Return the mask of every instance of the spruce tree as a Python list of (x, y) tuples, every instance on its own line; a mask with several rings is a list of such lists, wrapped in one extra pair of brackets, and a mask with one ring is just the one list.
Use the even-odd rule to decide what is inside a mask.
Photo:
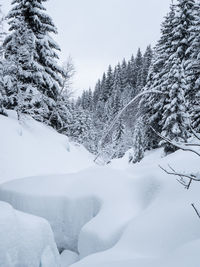
[[(169, 98), (165, 106), (164, 105), (164, 110), (163, 117), (161, 122), (163, 126), (161, 131), (162, 136), (166, 137), (170, 140), (177, 143), (186, 142), (188, 137), (187, 132), (187, 117), (185, 99), (185, 94), (186, 84), (184, 74), (184, 70), (180, 63), (180, 59), (174, 56), (172, 69), (170, 71), (168, 79), (170, 82), (168, 89), (169, 89)], [(160, 142), (164, 145), (164, 149), (166, 153), (170, 152), (174, 152), (177, 148), (165, 141)]]
[(1, 9), (1, 4), (0, 6), (0, 114), (2, 115), (6, 115), (5, 105), (7, 101), (7, 99), (4, 86), (3, 79), (4, 74), (5, 60), (3, 58), (3, 45), (2, 47), (3, 40), (5, 36), (4, 27), (3, 22), (4, 24), (4, 18)]
[(140, 84), (139, 84), (141, 88), (142, 89), (146, 84), (149, 71), (150, 66), (151, 64), (153, 53), (153, 52), (150, 45), (149, 45), (146, 50), (143, 57), (143, 62), (141, 74), (142, 78), (141, 76)]
[[(187, 142), (187, 113), (186, 96), (189, 90), (189, 85), (186, 74), (185, 63), (187, 61), (188, 57), (187, 51), (189, 47), (190, 32), (190, 28), (193, 23), (193, 18), (194, 4), (195, 4), (194, 0), (179, 0), (177, 4), (177, 12), (175, 16), (173, 21), (172, 38), (171, 48), (172, 54), (165, 64), (165, 68), (170, 71), (169, 72), (166, 78), (166, 85), (168, 89), (169, 95), (168, 99), (166, 99), (166, 103), (164, 106), (164, 111), (161, 123), (162, 125), (162, 134), (166, 137), (173, 141), (178, 142)], [(164, 142), (165, 153), (176, 150), (175, 148), (168, 144), (169, 143)]]
[[(47, 121), (56, 106), (57, 98), (59, 94), (59, 87), (62, 86), (62, 79), (63, 69), (57, 65), (58, 56), (56, 52), (59, 48), (55, 41), (51, 38), (50, 33), (57, 33), (56, 28), (50, 17), (46, 13), (43, 4), (47, 0), (13, 0), (12, 3), (13, 7), (8, 15), (8, 19), (10, 27), (9, 29), (10, 33), (4, 43), (6, 57), (12, 57), (13, 52), (12, 49), (12, 45), (15, 41), (14, 39), (17, 34), (20, 39), (24, 33), (19, 32), (19, 21), (26, 27), (27, 31), (28, 39), (32, 40), (33, 46), (31, 52), (32, 60), (26, 71), (32, 74), (27, 83), (27, 86), (36, 87), (42, 96), (42, 100), (39, 107), (41, 110), (45, 110), (42, 115), (44, 120)], [(24, 68), (23, 63), (21, 61), (22, 68)]]
[(189, 38), (189, 46), (187, 50), (186, 51), (187, 58), (185, 62), (185, 68), (187, 81), (189, 85), (188, 91), (186, 96), (189, 103), (189, 110), (191, 117), (192, 125), (198, 133), (200, 130), (200, 48), (199, 50), (200, 44), (200, 2), (196, 2), (193, 8), (193, 14), (194, 20), (192, 25), (190, 25), (189, 30), (190, 37)]
[[(162, 92), (165, 94), (148, 94), (143, 96), (140, 102), (140, 115), (147, 125), (153, 127), (155, 131), (161, 133), (162, 129), (161, 121), (163, 116), (165, 103), (168, 97), (168, 83), (167, 78), (171, 67), (169, 64), (167, 67), (166, 63), (173, 53), (171, 47), (173, 39), (173, 32), (175, 13), (175, 6), (171, 4), (170, 8), (170, 12), (166, 16), (161, 26), (161, 36), (153, 52), (153, 56), (149, 71), (147, 78), (147, 82), (144, 90), (146, 91), (157, 90)], [(150, 127), (145, 127), (145, 135), (147, 139), (147, 148), (150, 149), (158, 147), (160, 139), (158, 137), (151, 129)]]
[(141, 161), (144, 156), (145, 145), (144, 130), (144, 126), (142, 121), (141, 118), (139, 118), (136, 123), (134, 131), (133, 140), (133, 149), (132, 147), (133, 152), (130, 157), (129, 160), (129, 162), (136, 163)]
[(33, 73), (32, 66), (34, 64), (33, 59), (34, 52), (35, 46), (34, 37), (32, 31), (28, 29), (26, 24), (22, 18), (18, 18), (20, 19), (15, 19), (15, 23), (19, 26), (11, 35), (7, 37), (3, 44), (6, 46), (5, 53), (5, 57), (7, 62), (4, 69), (4, 85), (6, 92), (8, 101), (7, 102), (7, 108), (16, 110), (19, 119), (22, 113), (26, 113), (41, 119), (39, 107), (42, 100), (41, 94), (34, 85), (32, 81), (32, 77)]
[(113, 158), (119, 158), (123, 157), (126, 151), (125, 140), (125, 126), (122, 119), (121, 118), (117, 124), (116, 124), (114, 132), (112, 137), (113, 151)]

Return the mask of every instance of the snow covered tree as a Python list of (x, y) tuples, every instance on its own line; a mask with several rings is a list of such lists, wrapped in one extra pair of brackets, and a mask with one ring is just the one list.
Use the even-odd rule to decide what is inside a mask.
[(32, 82), (33, 69), (32, 67), (34, 63), (33, 61), (35, 44), (35, 40), (32, 31), (28, 29), (26, 24), (22, 18), (14, 20), (18, 27), (13, 33), (6, 38), (4, 42), (5, 48), (5, 58), (7, 62), (4, 72), (4, 85), (6, 92), (8, 101), (7, 102), (7, 108), (16, 110), (19, 118), (21, 113), (27, 113), (40, 120), (42, 120), (41, 112), (45, 111), (45, 106), (41, 107), (42, 99), (41, 93), (37, 90), (36, 85)]
[(137, 54), (135, 58), (135, 69), (134, 71), (136, 79), (135, 80), (136, 84), (135, 85), (136, 89), (136, 93), (138, 93), (139, 92), (141, 88), (140, 86), (142, 79), (142, 73), (143, 57), (140, 49), (138, 49)]
[(122, 119), (121, 118), (117, 124), (116, 124), (113, 135), (112, 134), (113, 154), (113, 158), (119, 158), (123, 157), (126, 151), (127, 147), (126, 148), (125, 131), (125, 126)]
[[(188, 82), (186, 78), (185, 68), (184, 64), (187, 59), (187, 50), (189, 46), (189, 37), (190, 39), (189, 29), (193, 22), (193, 15), (194, 0), (179, 0), (176, 6), (175, 5), (171, 5), (170, 11), (162, 25), (161, 33), (162, 34), (154, 52), (154, 56), (148, 77), (147, 85), (145, 89), (150, 90), (155, 89), (163, 92), (163, 94), (145, 96), (142, 100), (143, 115), (149, 124), (158, 132), (162, 132), (165, 136), (169, 135), (168, 138), (174, 138), (180, 141), (185, 141), (186, 137), (185, 126), (185, 113), (187, 110), (185, 98), (188, 92)], [(169, 148), (166, 143), (165, 148), (166, 152), (172, 150), (173, 152), (173, 148)]]
[[(186, 142), (188, 137), (187, 130), (187, 118), (185, 98), (185, 89), (184, 85), (186, 84), (185, 80), (183, 67), (181, 67), (180, 59), (176, 57), (173, 60), (173, 66), (169, 73), (169, 77), (170, 83), (168, 88), (169, 90), (169, 98), (164, 108), (164, 112), (163, 117), (161, 122), (163, 126), (162, 129), (161, 135), (177, 143)], [(176, 147), (171, 146), (168, 142), (162, 141), (160, 143), (164, 144), (164, 148), (166, 153), (175, 151)]]
[(150, 45), (148, 45), (146, 50), (143, 56), (143, 61), (141, 73), (141, 77), (139, 85), (141, 88), (141, 89), (146, 85), (147, 81), (148, 73), (149, 73), (149, 69), (151, 64), (153, 53), (153, 52)]
[(132, 149), (133, 151), (129, 158), (129, 162), (136, 163), (141, 161), (144, 156), (145, 147), (144, 132), (144, 126), (142, 121), (140, 117), (137, 122), (135, 126), (134, 134), (133, 139), (133, 147)]
[(112, 93), (113, 83), (113, 73), (111, 65), (109, 65), (108, 70), (106, 76), (104, 90), (102, 92), (104, 101), (106, 102), (108, 100)]
[[(57, 33), (57, 30), (50, 17), (45, 13), (45, 9), (42, 3), (46, 0), (13, 0), (12, 3), (13, 7), (7, 16), (10, 27), (9, 30), (11, 32), (6, 39), (4, 43), (6, 58), (13, 57), (13, 50), (12, 46), (14, 45), (16, 50), (14, 54), (21, 54), (16, 49), (21, 50), (21, 47), (17, 47), (15, 43), (18, 40), (24, 40), (23, 46), (26, 46), (25, 40), (29, 40), (32, 42), (31, 59), (28, 66), (23, 66), (27, 63), (21, 60), (20, 64), (22, 69), (26, 69), (26, 72), (30, 74), (26, 82), (28, 87), (35, 88), (39, 91), (42, 96), (42, 101), (41, 99), (39, 109), (43, 111), (42, 118), (47, 122), (52, 112), (53, 112), (59, 91), (60, 86), (62, 86), (62, 79), (63, 69), (57, 65), (57, 61), (58, 57), (55, 50), (60, 50), (58, 46), (52, 38), (51, 39), (50, 33)], [(26, 36), (23, 37), (24, 33), (19, 30), (19, 22), (26, 30)]]
[(187, 50), (186, 51), (187, 58), (185, 62), (185, 66), (186, 78), (189, 85), (188, 91), (187, 93), (187, 97), (189, 104), (189, 111), (191, 116), (193, 128), (194, 127), (199, 133), (200, 129), (200, 47), (200, 2), (196, 2), (193, 8), (193, 13), (192, 13), (194, 18), (193, 23), (189, 28), (189, 35), (190, 33), (189, 42), (189, 46)]
[(90, 152), (95, 153), (96, 151), (96, 146), (97, 142), (94, 141), (96, 137), (95, 135), (93, 123), (90, 112), (79, 107), (74, 107), (72, 110), (72, 118), (68, 124), (66, 126), (66, 135), (70, 137), (71, 140), (84, 145)]
[[(171, 48), (172, 54), (163, 67), (169, 71), (165, 82), (168, 89), (169, 95), (164, 106), (164, 111), (163, 116), (161, 121), (162, 129), (162, 135), (167, 138), (174, 141), (179, 142), (186, 142), (187, 138), (187, 112), (187, 107), (185, 98), (188, 93), (189, 89), (189, 84), (186, 76), (185, 63), (187, 61), (188, 57), (187, 51), (189, 47), (190, 32), (190, 28), (193, 23), (194, 16), (193, 15), (194, 7), (195, 3), (194, 0), (179, 0), (177, 4), (177, 12), (174, 18), (173, 22), (172, 35), (172, 39)], [(177, 148), (171, 147), (169, 144), (165, 143), (165, 153), (173, 151)]]
[[(149, 71), (147, 79), (147, 83), (144, 90), (154, 90), (163, 91), (164, 93), (168, 93), (167, 82), (167, 77), (170, 67), (165, 65), (167, 61), (172, 55), (171, 45), (173, 36), (172, 34), (174, 17), (175, 17), (175, 5), (170, 5), (170, 11), (165, 18), (161, 26), (161, 37), (158, 42), (153, 52), (153, 57)], [(149, 94), (143, 96), (140, 102), (140, 114), (143, 118), (147, 125), (149, 125), (154, 128), (156, 132), (161, 132), (162, 129), (161, 122), (164, 110), (164, 106), (166, 101), (166, 94)], [(160, 140), (150, 128), (146, 127), (145, 129), (146, 131), (145, 135), (146, 135), (149, 150), (158, 146)]]
[(3, 45), (2, 47), (3, 40), (5, 36), (4, 27), (3, 22), (4, 24), (4, 18), (1, 9), (1, 4), (0, 7), (0, 114), (2, 115), (6, 115), (5, 105), (7, 100), (5, 91), (3, 81), (3, 77), (5, 61), (3, 58)]

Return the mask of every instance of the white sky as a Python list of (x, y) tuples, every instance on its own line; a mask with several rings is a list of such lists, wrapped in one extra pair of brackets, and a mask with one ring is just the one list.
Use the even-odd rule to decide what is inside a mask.
[[(143, 52), (148, 44), (154, 45), (160, 35), (160, 25), (164, 17), (168, 11), (171, 0), (50, 0), (45, 4), (48, 13), (53, 19), (58, 29), (58, 34), (55, 38), (62, 50), (60, 57), (62, 61), (66, 60), (70, 54), (73, 59), (77, 73), (74, 82), (74, 86), (79, 94), (82, 89), (87, 89), (94, 86), (97, 80), (107, 68), (109, 64), (114, 66), (125, 57), (127, 59), (131, 58), (131, 54), (136, 54), (139, 46)], [(5, 14), (9, 11), (11, 0), (0, 0), (3, 10)]]

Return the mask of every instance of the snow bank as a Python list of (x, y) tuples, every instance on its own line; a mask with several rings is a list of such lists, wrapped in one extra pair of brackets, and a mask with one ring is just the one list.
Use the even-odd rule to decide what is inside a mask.
[(92, 155), (81, 146), (69, 143), (67, 137), (56, 132), (55, 130), (40, 123), (27, 116), (24, 117), (23, 121), (19, 124), (15, 112), (9, 111), (9, 117), (7, 117), (0, 115), (0, 183), (12, 179), (30, 176), (43, 175), (55, 173), (64, 173), (75, 172), (93, 166)]
[[(199, 219), (192, 208), (190, 203), (196, 203), (197, 207), (200, 208), (199, 201), (200, 183), (193, 183), (190, 190), (186, 190), (176, 181), (176, 177), (166, 175), (159, 169), (158, 164), (167, 167), (168, 163), (179, 171), (196, 171), (199, 167), (199, 158), (189, 153), (179, 151), (164, 158), (160, 158), (162, 151), (158, 150), (149, 154), (142, 162), (131, 167), (122, 162), (124, 170), (133, 173), (135, 177), (140, 177), (140, 180), (144, 182), (146, 176), (146, 184), (148, 179), (152, 177), (158, 182), (151, 185), (146, 192), (150, 192), (160, 185), (159, 189), (157, 188), (159, 192), (151, 203), (147, 204), (147, 208), (133, 218), (125, 229), (120, 239), (114, 247), (104, 252), (94, 254), (73, 265), (73, 267), (133, 267), (175, 267), (179, 266), (184, 267), (199, 267), (199, 258), (198, 253), (200, 245), (200, 223)], [(149, 203), (150, 197), (143, 195), (144, 203)], [(112, 164), (120, 170), (120, 161), (117, 161)], [(144, 188), (141, 183), (141, 188)]]
[[(191, 203), (199, 203), (199, 197), (200, 183), (194, 183), (190, 190), (186, 190), (177, 182), (175, 178), (164, 173), (158, 166), (159, 164), (165, 167), (169, 163), (179, 171), (197, 170), (199, 165), (199, 158), (193, 155), (179, 151), (165, 158), (161, 157), (163, 151), (157, 150), (147, 155), (143, 161), (133, 166), (119, 160), (106, 167), (96, 167), (72, 174), (32, 177), (11, 181), (0, 186), (0, 199), (8, 202), (19, 210), (41, 216), (49, 221), (53, 231), (57, 245), (60, 251), (69, 250), (79, 253), (81, 260), (72, 266), (77, 267), (117, 267), (125, 267), (129, 266), (144, 267), (176, 266), (174, 262), (179, 262), (180, 253), (186, 248), (194, 248), (195, 252), (200, 239), (200, 223), (198, 218), (191, 207)], [(197, 254), (190, 252), (191, 255)]]
[(50, 222), (55, 238), (59, 250), (68, 249), (74, 251), (79, 252), (81, 258), (93, 253), (107, 249), (113, 246), (119, 239), (124, 229), (130, 220), (138, 215), (147, 205), (143, 198), (144, 193), (150, 202), (158, 192), (159, 185), (157, 185), (157, 189), (148, 193), (148, 187), (155, 183), (153, 179), (149, 178), (147, 183), (135, 179), (121, 171), (116, 171), (109, 168), (95, 168), (73, 174), (41, 177), (37, 177), (21, 179), (2, 184), (0, 187), (0, 199), (9, 202), (16, 208), (25, 212), (31, 213), (45, 218)]
[[(0, 202), (0, 266), (5, 267), (12, 267), (16, 266), (25, 267), (37, 267), (41, 266), (46, 267), (56, 267), (60, 266), (60, 259), (49, 223), (45, 220), (32, 215), (29, 215), (19, 211), (14, 210), (10, 205), (4, 202)], [(48, 262), (44, 259), (48, 258)]]

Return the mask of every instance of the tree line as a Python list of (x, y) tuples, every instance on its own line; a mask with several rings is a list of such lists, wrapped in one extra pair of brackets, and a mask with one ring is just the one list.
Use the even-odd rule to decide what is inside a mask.
[(149, 46), (142, 57), (140, 49), (135, 58), (133, 56), (129, 62), (124, 61), (116, 66), (113, 72), (110, 66), (107, 72), (98, 82), (92, 96), (90, 91), (84, 92), (81, 98), (77, 100), (77, 105), (81, 105), (84, 109), (88, 110), (87, 99), (90, 94), (89, 109), (92, 111), (95, 130), (101, 136), (119, 110), (137, 94), (144, 91), (148, 92), (152, 90), (156, 90), (162, 93), (157, 94), (146, 94), (136, 103), (123, 114), (110, 135), (110, 139), (104, 141), (105, 149), (109, 150), (114, 149), (112, 157), (121, 157), (129, 147), (134, 148), (130, 157), (130, 162), (139, 162), (143, 157), (145, 151), (163, 146), (166, 154), (174, 151), (178, 148), (165, 140), (162, 136), (175, 143), (186, 143), (191, 134), (190, 127), (192, 127), (196, 132), (200, 132), (200, 24), (200, 5), (199, 1), (189, 0), (178, 0), (176, 4), (171, 4), (170, 9), (161, 26), (161, 36), (153, 50), (153, 52)]

